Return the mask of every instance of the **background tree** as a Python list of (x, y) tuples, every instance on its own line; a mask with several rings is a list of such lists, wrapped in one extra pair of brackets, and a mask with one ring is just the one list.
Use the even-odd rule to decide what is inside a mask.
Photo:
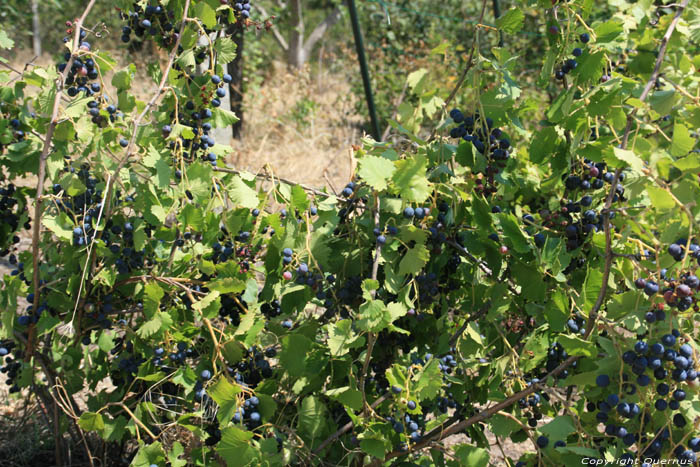
[[(278, 1), (271, 9), (277, 20), (271, 30), (275, 40), (287, 58), (287, 64), (293, 68), (301, 68), (310, 58), (315, 46), (342, 17), (342, 5), (329, 3), (325, 6), (331, 10), (324, 18), (320, 20), (307, 36), (308, 13), (305, 9), (318, 2), (305, 2), (301, 0), (290, 0), (286, 2)], [(264, 6), (255, 4), (257, 8), (264, 17), (268, 17), (268, 13)], [(279, 27), (280, 21), (285, 23), (283, 27)], [(285, 36), (282, 30), (287, 31)]]

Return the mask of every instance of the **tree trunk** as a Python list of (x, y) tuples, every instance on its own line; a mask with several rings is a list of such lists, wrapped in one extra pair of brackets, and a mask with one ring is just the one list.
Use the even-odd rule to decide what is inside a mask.
[(304, 38), (305, 32), (302, 9), (301, 0), (291, 0), (289, 4), (291, 8), (291, 26), (290, 35), (288, 43), (288, 65), (293, 68), (301, 68), (306, 61), (306, 55), (304, 45)]
[(230, 106), (230, 110), (234, 112), (240, 120), (232, 125), (232, 135), (234, 139), (242, 140), (242, 130), (244, 117), (243, 108), (244, 85), (243, 80), (244, 61), (243, 57), (245, 30), (241, 27), (237, 27), (232, 39), (236, 44), (236, 56), (234, 60), (227, 64), (227, 71), (232, 77), (232, 81), (229, 85)]
[[(340, 20), (342, 10), (340, 6), (335, 7), (324, 20), (320, 22), (306, 39), (301, 0), (289, 0), (289, 7), (291, 14), (290, 23), (289, 40), (287, 41), (273, 24), (270, 29), (272, 31), (273, 37), (286, 55), (288, 68), (299, 69), (309, 60), (312, 55), (314, 47), (318, 42), (334, 24)], [(264, 8), (260, 6), (256, 3), (255, 8), (264, 16), (269, 16)]]
[(38, 0), (31, 0), (32, 22), (32, 37), (33, 51), (35, 56), (40, 56), (42, 52), (41, 45), (41, 32), (39, 15), (38, 8)]
[(336, 7), (327, 15), (325, 19), (316, 26), (304, 43), (304, 56), (307, 60), (312, 55), (313, 49), (320, 39), (321, 40), (332, 26), (340, 20), (341, 16), (341, 7)]

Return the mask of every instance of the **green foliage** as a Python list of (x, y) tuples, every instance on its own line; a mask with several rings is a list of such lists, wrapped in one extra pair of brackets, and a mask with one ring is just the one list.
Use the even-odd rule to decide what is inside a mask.
[[(626, 455), (692, 459), (698, 403), (696, 346), (700, 197), (696, 68), (699, 54), (689, 24), (697, 19), (697, 9), (685, 10), (676, 26), (672, 17), (680, 7), (628, 6), (609, 19), (607, 6), (558, 3), (556, 35), (546, 31), (517, 48), (495, 47), (498, 31), (507, 43), (530, 29), (534, 9), (549, 5), (522, 4), (505, 12), (494, 29), (482, 28), (458, 98), (463, 112), (444, 107), (452, 88), (443, 68), (417, 67), (400, 79), (407, 96), (391, 119), (395, 143), (363, 139), (354, 154), (358, 169), (339, 195), (227, 168), (222, 159), (232, 148), (214, 143), (209, 130), (234, 124), (236, 116), (212, 104), (224, 87), (216, 80), (235, 53), (225, 31), (242, 17), (220, 1), (168, 1), (182, 45), (167, 69), (153, 70), (152, 94), (145, 101), (133, 94), (135, 65), (116, 69), (108, 85), (103, 75), (118, 62), (98, 49), (99, 38), (73, 51), (71, 60), (94, 61), (96, 90), (76, 90), (82, 66), (70, 73), (35, 67), (22, 74), (0, 69), (1, 253), (14, 268), (0, 285), (0, 350), (13, 394), (25, 388), (48, 404), (86, 394), (86, 405), (58, 415), (57, 425), (80, 431), (138, 465), (321, 465), (389, 464), (395, 458), (424, 465), (484, 465), (491, 459), (486, 429), (517, 444), (532, 438), (538, 449), (519, 458), (525, 465), (577, 465), (589, 457), (619, 458)], [(431, 444), (459, 432), (469, 437), (444, 451)], [(653, 366), (653, 343), (676, 353)], [(679, 402), (670, 418), (656, 407), (657, 399)], [(166, 31), (155, 40), (170, 53), (175, 36)], [(474, 38), (470, 27), (458, 54), (468, 53)], [(37, 242), (29, 247), (18, 239), (24, 227)], [(198, 37), (216, 30), (218, 39), (201, 46)], [(675, 29), (663, 54), (658, 47), (671, 26)], [(451, 57), (450, 48), (437, 45), (432, 56)], [(315, 106), (303, 104), (298, 118), (309, 118)], [(428, 34), (432, 27), (417, 22), (416, 30)], [(577, 65), (561, 71), (574, 54)], [(39, 202), (39, 219), (28, 210)], [(599, 424), (614, 432), (600, 437)], [(13, 46), (0, 33), (0, 47)], [(535, 69), (529, 54), (539, 50)]]

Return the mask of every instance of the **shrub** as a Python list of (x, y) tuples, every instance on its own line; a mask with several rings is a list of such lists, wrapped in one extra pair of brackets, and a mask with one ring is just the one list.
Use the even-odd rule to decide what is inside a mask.
[[(1, 73), (2, 252), (16, 268), (2, 282), (0, 348), (13, 393), (27, 387), (53, 415), (54, 433), (70, 432), (89, 453), (114, 452), (133, 465), (185, 465), (385, 464), (403, 456), (430, 465), (485, 465), (489, 457), (486, 429), (499, 438), (533, 442), (517, 465), (574, 465), (587, 458), (695, 459), (697, 389), (695, 312), (700, 250), (697, 239), (698, 175), (696, 83), (689, 73), (698, 64), (693, 44), (669, 38), (691, 34), (681, 18), (688, 0), (666, 11), (654, 28), (655, 8), (603, 22), (575, 4), (559, 3), (547, 26), (549, 46), (537, 83), (515, 80), (518, 60), (502, 49), (485, 57), (478, 46), (493, 30), (478, 28), (459, 82), (446, 100), (434, 94), (424, 72), (411, 75), (409, 84), (417, 95), (411, 125), (396, 124), (396, 145), (366, 139), (354, 150), (358, 170), (339, 194), (224, 166), (229, 147), (215, 143), (212, 130), (230, 125), (236, 117), (218, 106), (230, 79), (222, 69), (236, 53), (225, 33), (200, 47), (199, 36), (250, 24), (241, 5), (184, 0), (138, 7), (120, 2), (132, 33), (154, 39), (168, 54), (167, 65), (153, 76), (156, 86), (147, 103), (133, 96), (135, 65), (114, 71), (109, 85), (104, 79), (115, 63), (81, 26), (94, 1), (71, 27), (68, 52), (56, 68)], [(498, 22), (505, 35), (519, 30), (524, 14), (513, 7)], [(434, 443), (458, 433), (469, 435), (446, 455)], [(464, 83), (475, 97), (466, 108), (449, 108)], [(21, 228), (32, 229), (32, 248), (20, 252), (14, 237)], [(541, 121), (536, 125), (519, 120), (539, 106)], [(11, 183), (37, 174), (36, 190)], [(613, 56), (624, 48), (628, 59), (611, 67)], [(555, 96), (551, 102), (531, 101), (545, 90)], [(432, 117), (442, 120), (437, 128), (423, 128)], [(76, 404), (79, 393), (87, 393), (86, 407)], [(97, 435), (110, 449), (97, 451)]]

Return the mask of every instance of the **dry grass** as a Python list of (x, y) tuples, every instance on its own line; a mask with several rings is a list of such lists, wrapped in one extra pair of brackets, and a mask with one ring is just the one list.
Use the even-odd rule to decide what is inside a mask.
[[(54, 451), (53, 436), (45, 420), (45, 416), (37, 404), (27, 396), (21, 399), (9, 399), (8, 394), (5, 375), (0, 373), (0, 465), (7, 467), (19, 467), (44, 465), (48, 466), (53, 464), (49, 460), (53, 458)], [(25, 396), (28, 391), (24, 389)]]
[(245, 121), (242, 141), (230, 141), (235, 151), (228, 162), (239, 168), (257, 172), (268, 163), (279, 176), (316, 186), (332, 185), (337, 188), (350, 180), (352, 168), (350, 153), (352, 144), (357, 144), (362, 135), (360, 128), (362, 117), (354, 114), (354, 98), (351, 94), (349, 82), (342, 76), (326, 73), (312, 75), (307, 69), (292, 73), (279, 64), (259, 92), (247, 94)]

